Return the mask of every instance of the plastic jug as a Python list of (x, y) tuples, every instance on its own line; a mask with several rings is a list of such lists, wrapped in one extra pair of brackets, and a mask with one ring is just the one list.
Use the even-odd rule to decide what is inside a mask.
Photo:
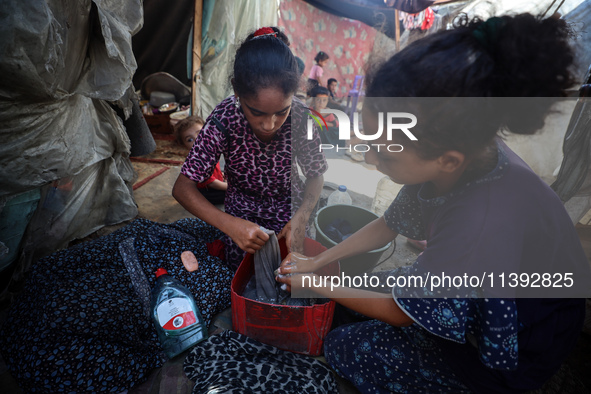
[(340, 185), (337, 190), (331, 193), (328, 198), (327, 205), (328, 206), (339, 204), (350, 205), (352, 204), (352, 199), (347, 191), (347, 187), (343, 185)]
[(189, 290), (178, 280), (170, 276), (164, 268), (159, 268), (156, 272), (157, 281), (152, 293), (151, 302), (152, 316), (162, 348), (168, 357), (172, 358), (201, 341), (207, 338), (207, 331), (201, 315)]

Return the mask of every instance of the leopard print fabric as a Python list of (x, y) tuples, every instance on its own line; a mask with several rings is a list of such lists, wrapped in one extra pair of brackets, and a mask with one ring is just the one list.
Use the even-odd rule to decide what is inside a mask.
[(192, 394), (217, 392), (230, 394), (261, 393), (273, 393), (284, 394), (301, 393), (316, 394), (338, 393), (338, 387), (334, 375), (326, 365), (309, 357), (284, 351), (257, 341), (232, 331), (225, 331), (218, 335), (213, 336), (195, 346), (186, 358), (184, 364), (184, 371), (188, 378), (196, 382)]
[[(307, 111), (305, 105), (294, 97), (290, 114), (271, 142), (265, 143), (259, 140), (252, 131), (241, 108), (236, 107), (236, 100), (234, 96), (230, 96), (220, 103), (209, 116), (180, 172), (197, 183), (203, 182), (210, 177), (222, 154), (225, 159), (225, 173), (228, 183), (228, 188), (225, 201), (225, 212), (237, 217), (253, 222), (278, 233), (283, 228), (302, 201), (304, 186), (298, 172), (298, 164), (306, 178), (321, 176), (327, 169), (326, 159), (319, 149), (321, 141), (316, 128), (312, 140), (307, 140)], [(225, 236), (226, 258), (229, 265), (236, 269), (245, 254), (229, 238)], [(214, 117), (226, 128), (228, 135), (215, 124)]]

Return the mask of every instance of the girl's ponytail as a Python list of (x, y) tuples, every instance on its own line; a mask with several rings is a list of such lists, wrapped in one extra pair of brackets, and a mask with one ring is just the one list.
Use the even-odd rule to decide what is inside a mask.
[[(529, 14), (495, 17), (485, 21), (475, 19), (470, 21), (465, 14), (454, 19), (455, 29), (438, 32), (412, 43), (369, 74), (366, 92), (369, 97), (564, 97), (565, 91), (574, 84), (570, 68), (574, 59), (573, 50), (569, 44), (569, 29), (565, 21), (553, 18), (542, 19)], [(540, 100), (539, 104), (528, 106), (528, 110), (507, 104), (511, 100), (494, 100), (496, 104), (501, 103), (502, 109), (496, 117), (498, 107), (494, 107), (480, 127), (472, 127), (479, 119), (465, 120), (475, 116), (466, 109), (454, 108), (455, 114), (448, 113), (450, 124), (461, 121), (471, 126), (469, 130), (450, 129), (443, 132), (422, 128), (423, 135), (419, 139), (433, 142), (436, 147), (425, 156), (435, 157), (443, 151), (453, 149), (465, 152), (478, 151), (488, 146), (501, 129), (520, 134), (532, 134), (542, 127), (553, 100)], [(456, 102), (451, 100), (449, 106)]]
[(564, 95), (565, 90), (573, 85), (573, 80), (570, 71), (570, 67), (574, 59), (573, 51), (568, 42), (569, 28), (564, 20), (554, 18), (540, 19), (529, 14), (522, 14), (512, 17), (491, 18), (485, 22), (479, 22), (471, 26), (472, 34), (477, 44), (490, 54), (494, 65), (492, 75), (496, 82), (491, 88), (492, 97), (559, 97)]
[[(541, 19), (529, 14), (522, 14), (511, 17), (496, 17), (483, 22), (478, 22), (469, 27), (477, 45), (491, 56), (492, 65), (490, 72), (489, 94), (493, 97), (563, 97), (567, 88), (573, 86), (573, 79), (570, 68), (574, 60), (574, 53), (568, 42), (569, 28), (564, 20), (553, 18)], [(512, 133), (523, 134), (532, 134), (543, 126), (544, 116), (552, 102), (540, 100), (538, 105), (530, 107), (526, 115), (516, 107), (514, 111), (509, 110), (505, 115), (505, 125)]]
[(231, 80), (235, 93), (239, 96), (256, 96), (260, 89), (275, 87), (281, 89), (284, 94), (291, 96), (296, 92), (299, 85), (299, 70), (295, 57), (289, 47), (289, 40), (285, 34), (275, 27), (265, 27), (257, 30), (249, 35), (239, 47), (236, 52)]

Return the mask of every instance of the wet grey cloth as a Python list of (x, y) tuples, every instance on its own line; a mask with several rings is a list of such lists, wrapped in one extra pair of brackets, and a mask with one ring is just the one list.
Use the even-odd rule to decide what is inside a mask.
[(233, 331), (225, 331), (218, 335), (213, 336), (195, 346), (185, 359), (184, 370), (187, 377), (196, 382), (192, 394), (211, 393), (234, 393), (238, 394), (255, 393), (271, 393), (280, 394), (303, 393), (312, 394), (339, 393), (335, 377), (329, 368), (321, 362), (305, 356), (281, 350), (269, 345), (264, 344)]
[[(282, 284), (275, 280), (275, 272), (279, 267), (282, 261), (280, 247), (275, 233), (271, 230), (261, 227), (270, 237), (263, 247), (254, 254), (254, 266), (255, 274), (248, 282), (241, 296), (260, 302), (280, 305), (297, 306), (311, 306), (319, 301), (313, 298), (292, 298), (289, 292), (282, 289)], [(321, 303), (328, 302), (323, 299)]]
[(269, 239), (260, 250), (257, 251), (254, 256), (254, 263), (256, 282), (256, 286), (257, 300), (263, 302), (276, 303), (280, 296), (281, 289), (279, 288), (280, 284), (275, 279), (275, 271), (281, 263), (281, 254), (279, 244), (275, 232), (262, 227), (260, 228), (269, 235)]

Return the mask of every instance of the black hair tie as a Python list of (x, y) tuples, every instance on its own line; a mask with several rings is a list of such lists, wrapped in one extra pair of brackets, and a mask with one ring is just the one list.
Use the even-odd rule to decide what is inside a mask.
[(482, 23), (471, 33), (474, 37), (486, 51), (492, 54), (494, 51), (499, 35), (500, 31), (506, 22), (500, 17), (493, 17)]

